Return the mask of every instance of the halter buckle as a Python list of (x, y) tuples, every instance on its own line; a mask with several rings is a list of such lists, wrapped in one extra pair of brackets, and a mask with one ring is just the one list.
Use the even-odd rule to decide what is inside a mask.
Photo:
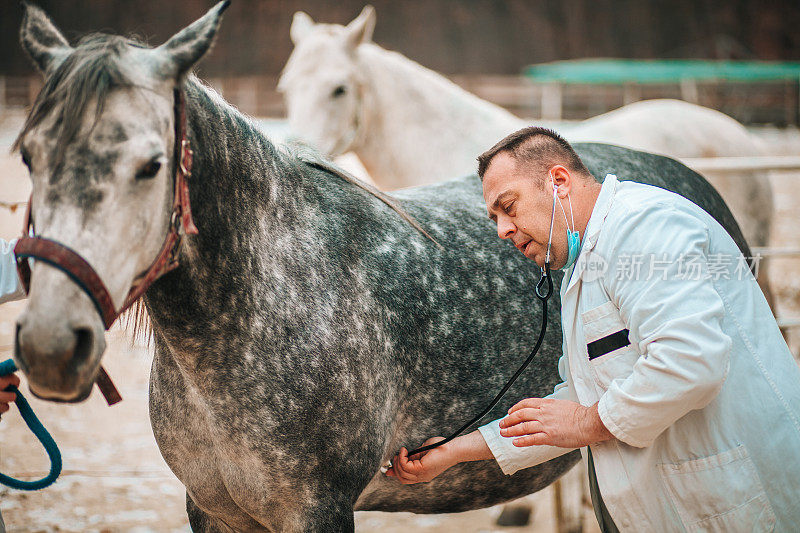
[(179, 167), (180, 172), (187, 178), (191, 177), (191, 172), (193, 157), (193, 152), (190, 147), (189, 139), (181, 139), (181, 145)]

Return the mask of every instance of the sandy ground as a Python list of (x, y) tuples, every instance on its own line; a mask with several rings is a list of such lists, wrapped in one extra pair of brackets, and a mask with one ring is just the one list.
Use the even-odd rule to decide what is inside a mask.
[[(27, 395), (36, 412), (59, 444), (64, 458), (64, 473), (55, 485), (34, 494), (0, 488), (0, 507), (8, 529), (13, 532), (77, 531), (188, 531), (183, 488), (164, 463), (154, 442), (147, 412), (147, 385), (151, 355), (145, 346), (134, 343), (124, 331), (115, 328), (108, 333), (108, 348), (103, 362), (123, 395), (125, 401), (111, 408), (107, 407), (98, 393), (80, 405), (63, 406), (39, 401)], [(362, 512), (356, 514), (357, 531), (366, 532), (457, 532), (462, 533), (495, 531), (541, 533), (555, 531), (553, 491), (549, 489), (521, 500), (534, 508), (530, 526), (516, 528), (502, 528), (493, 524), (501, 511), (501, 506), (453, 515), (423, 515)], [(49, 469), (44, 452), (25, 427), (16, 411), (12, 410), (0, 423), (0, 471), (15, 476), (42, 476)], [(786, 173), (773, 176), (778, 214), (774, 246), (800, 248), (800, 240), (793, 230), (798, 220), (797, 211), (800, 201), (799, 175)], [(17, 117), (0, 117), (0, 201), (25, 201), (29, 188), (25, 171), (16, 155), (8, 156), (7, 150), (19, 125)], [(800, 317), (800, 280), (794, 277), (800, 270), (800, 258), (774, 260), (773, 279), (781, 300), (781, 313)], [(0, 306), (0, 361), (11, 356), (14, 320), (24, 307), (24, 301)], [(800, 134), (763, 129), (759, 134), (769, 139), (772, 145), (784, 153), (800, 153)], [(18, 236), (22, 215), (0, 208), (0, 236), (7, 239)], [(590, 508), (584, 506), (585, 531), (599, 531)], [(798, 354), (798, 341), (792, 339), (793, 351)]]

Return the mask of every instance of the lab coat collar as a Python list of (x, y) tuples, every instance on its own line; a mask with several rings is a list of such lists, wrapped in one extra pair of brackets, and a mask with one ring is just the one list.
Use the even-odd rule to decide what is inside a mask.
[(596, 244), (601, 229), (609, 211), (619, 182), (614, 174), (607, 174), (603, 183), (585, 231), (579, 256), (576, 260), (573, 270), (570, 274), (567, 288), (565, 294), (573, 288), (582, 277), (582, 273), (587, 264), (586, 258)]

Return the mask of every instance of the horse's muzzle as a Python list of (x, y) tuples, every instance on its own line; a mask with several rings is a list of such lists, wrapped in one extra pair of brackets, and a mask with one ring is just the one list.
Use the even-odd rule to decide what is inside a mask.
[(100, 328), (100, 334), (93, 328), (87, 325), (78, 326), (71, 324), (67, 317), (58, 313), (48, 313), (48, 317), (29, 309), (18, 319), (15, 343), (15, 358), (20, 368), (27, 376), (31, 391), (36, 396), (48, 400), (66, 402), (78, 402), (88, 397), (97, 375), (100, 365), (100, 359), (105, 348), (105, 342)]

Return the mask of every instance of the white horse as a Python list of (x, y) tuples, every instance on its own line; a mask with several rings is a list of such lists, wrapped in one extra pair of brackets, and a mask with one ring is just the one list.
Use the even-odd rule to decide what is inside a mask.
[[(397, 53), (383, 49), (371, 41), (376, 18), (373, 7), (367, 5), (358, 17), (346, 26), (314, 22), (305, 12), (296, 12), (289, 32), (295, 47), (284, 69), (278, 87), (286, 99), (290, 129), (297, 136), (333, 157), (354, 151), (378, 187), (388, 190), (427, 183), (475, 172), (477, 156), (507, 134), (530, 124), (505, 110), (466, 91), (439, 74)], [(677, 100), (649, 100), (631, 104), (561, 130), (570, 141), (606, 142), (679, 158), (758, 155), (764, 153), (758, 142), (739, 122), (715, 110)], [(770, 183), (766, 174), (709, 174), (705, 175), (723, 196), (751, 246), (768, 246), (774, 208)], [(758, 279), (769, 300), (770, 292), (766, 279), (766, 265), (762, 263)]]

